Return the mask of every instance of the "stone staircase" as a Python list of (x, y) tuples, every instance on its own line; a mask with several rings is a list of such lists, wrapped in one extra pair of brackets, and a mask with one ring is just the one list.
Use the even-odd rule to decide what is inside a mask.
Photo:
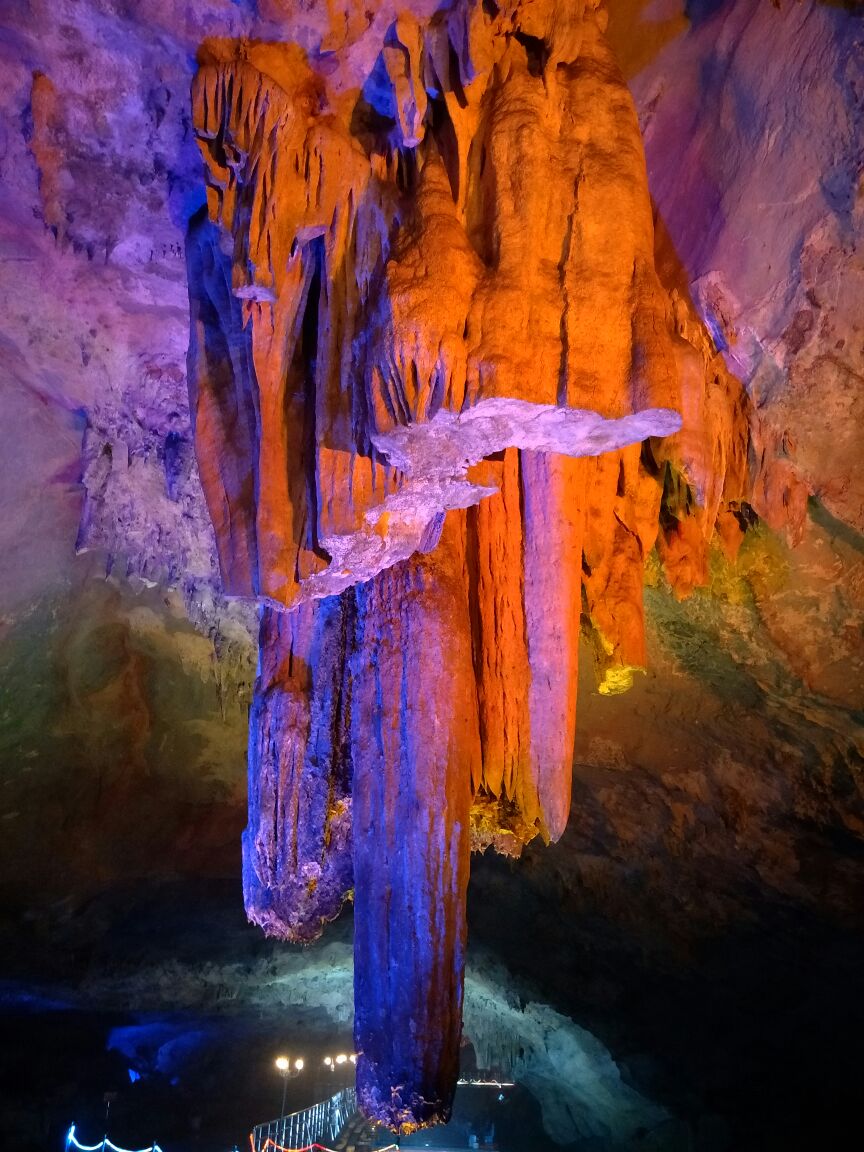
[(334, 1152), (374, 1152), (388, 1148), (397, 1148), (392, 1134), (388, 1130), (369, 1120), (358, 1111), (350, 1117), (334, 1145)]

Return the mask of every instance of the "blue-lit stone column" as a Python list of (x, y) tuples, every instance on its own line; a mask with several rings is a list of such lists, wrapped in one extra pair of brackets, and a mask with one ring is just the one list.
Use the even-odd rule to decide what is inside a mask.
[(364, 1112), (404, 1131), (448, 1118), (458, 1072), (466, 931), (465, 903), (468, 878), (471, 775), (480, 755), (464, 562), (464, 514), (450, 513), (440, 548), (381, 574), (373, 581), (357, 588), (357, 647), (352, 662), (352, 756), (365, 770), (354, 775), (355, 973), (355, 1043), (359, 1056), (357, 1072), (358, 1098)]

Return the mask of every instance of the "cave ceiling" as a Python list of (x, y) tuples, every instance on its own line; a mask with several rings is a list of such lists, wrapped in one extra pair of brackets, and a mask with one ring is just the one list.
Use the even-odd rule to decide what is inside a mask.
[[(559, 1020), (591, 1030), (628, 1069), (628, 1080), (667, 1115), (719, 1116), (740, 1147), (760, 1147), (760, 1111), (818, 1084), (802, 1113), (814, 1128), (852, 1099), (846, 1059), (860, 1027), (864, 835), (864, 22), (856, 4), (754, 0), (479, 5), (484, 30), (455, 19), (473, 6), (429, 3), (6, 0), (0, 7), (0, 279), (0, 397), (6, 417), (0, 516), (0, 764), (2, 768), (2, 956), (9, 987), (44, 987), (89, 1008), (209, 1012), (220, 997), (254, 1013), (274, 974), (299, 991), (271, 1008), (317, 1010), (349, 1035), (350, 965), (345, 917), (308, 952), (243, 935), (240, 838), (247, 823), (247, 755), (267, 782), (269, 726), (283, 732), (302, 693), (288, 656), (312, 652), (334, 684), (369, 651), (386, 667), (385, 632), (409, 655), (394, 675), (435, 684), (471, 780), (428, 800), (443, 821), (464, 805), (472, 858), (465, 1030), (478, 1047), (517, 1043), (518, 1023), (491, 1029), (506, 981)], [(316, 937), (358, 880), (338, 854), (340, 826), (325, 831), (333, 862), (307, 906), (292, 875), (262, 883), (272, 833), (252, 816), (247, 837), (246, 908), (254, 920), (290, 941)], [(237, 396), (241, 342), (256, 381), (288, 382), (331, 430), (312, 446), (301, 414), (294, 447), (253, 413), (246, 442), (207, 408), (230, 360)], [(350, 425), (370, 475), (341, 472), (340, 348), (319, 338), (333, 327), (362, 334), (364, 420)], [(530, 132), (512, 141), (477, 78), (520, 75), (527, 102), (545, 100), (565, 124), (544, 154)], [(229, 192), (249, 155), (245, 189), (295, 147), (290, 109), (302, 105), (320, 176), (256, 187), (252, 213)], [(555, 1102), (542, 1016), (521, 1021), (531, 1040), (522, 1070), (564, 1143), (578, 1135)], [(602, 104), (620, 161), (592, 207), (592, 140)], [(583, 28), (597, 29), (622, 78), (579, 89), (574, 64), (595, 51)], [(381, 287), (362, 260), (397, 219), (401, 229)], [(579, 375), (579, 348), (605, 331), (604, 378)], [(296, 328), (296, 356), (274, 363), (270, 312)], [(505, 58), (486, 34), (502, 10), (522, 13)], [(517, 602), (527, 643), (509, 648), (497, 617)], [(137, 966), (123, 951), (163, 924), (160, 947)], [(331, 731), (329, 799), (352, 738)], [(543, 269), (566, 238), (570, 271), (548, 288)], [(615, 261), (641, 274), (579, 295)], [(463, 592), (462, 571), (484, 572), (484, 547), (501, 577)], [(438, 773), (419, 715), (408, 745)], [(470, 142), (483, 136), (492, 175), (471, 169)], [(507, 691), (522, 694), (525, 714), (506, 735)], [(487, 611), (487, 658), (480, 671), (470, 652)], [(180, 925), (185, 902), (199, 902), (193, 948)], [(316, 194), (329, 230), (294, 195), (300, 187)], [(241, 139), (266, 104), (268, 137)], [(605, 455), (581, 458), (585, 435), (600, 436)], [(286, 511), (317, 528), (271, 528)], [(242, 471), (254, 440), (265, 474)], [(592, 410), (588, 433), (560, 413)], [(464, 699), (477, 697), (487, 719), (464, 717)], [(373, 857), (364, 861), (369, 892), (380, 880)], [(272, 203), (293, 205), (268, 232)], [(332, 272), (350, 252), (353, 280)], [(330, 497), (309, 515), (310, 490)], [(795, 1107), (777, 1104), (793, 1132)], [(464, 598), (465, 634), (452, 620)]]

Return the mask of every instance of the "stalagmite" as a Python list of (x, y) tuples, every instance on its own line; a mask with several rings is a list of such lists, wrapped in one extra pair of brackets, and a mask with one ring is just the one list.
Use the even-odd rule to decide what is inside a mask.
[(207, 208), (192, 225), (187, 246), (191, 303), (189, 381), (201, 478), (216, 533), (225, 591), (261, 603), (260, 667), (249, 728), (250, 818), (244, 841), (244, 889), (248, 915), (271, 934), (299, 942), (315, 938), (354, 890), (358, 1083), (363, 1109), (402, 1130), (447, 1118), (458, 1068), (469, 851), (489, 847), (516, 855), (531, 837), (560, 838), (569, 815), (579, 639), (583, 618), (593, 634), (600, 691), (624, 691), (644, 664), (643, 561), (656, 543), (674, 588), (682, 596), (706, 578), (707, 548), (716, 526), (733, 551), (746, 484), (746, 425), (740, 392), (684, 300), (666, 295), (655, 272), (653, 224), (639, 130), (630, 98), (603, 37), (604, 15), (591, 0), (458, 0), (432, 15), (420, 4), (398, 16), (349, 91), (296, 43), (204, 43), (193, 93), (193, 122), (205, 164)]

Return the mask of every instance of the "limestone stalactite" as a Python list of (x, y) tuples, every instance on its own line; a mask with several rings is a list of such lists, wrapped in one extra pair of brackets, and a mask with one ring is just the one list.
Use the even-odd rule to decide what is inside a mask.
[(353, 606), (348, 596), (304, 604), (291, 614), (263, 608), (260, 623), (258, 680), (250, 718), (249, 761), (249, 807), (255, 817), (244, 835), (244, 899), (268, 934), (304, 942), (318, 937), (322, 925), (337, 916), (352, 885), (351, 846), (351, 777), (347, 720), (349, 709), (346, 656), (353, 627)]
[(531, 837), (559, 838), (569, 817), (579, 638), (583, 622), (593, 634), (600, 691), (623, 691), (646, 662), (642, 608), (643, 563), (656, 544), (672, 585), (682, 596), (707, 578), (706, 556), (714, 532), (734, 550), (747, 484), (746, 422), (741, 394), (684, 300), (666, 295), (655, 273), (651, 208), (636, 114), (603, 36), (604, 14), (592, 3), (460, 0), (429, 17), (405, 12), (394, 21), (354, 96), (328, 86), (328, 68), (291, 43), (205, 43), (193, 92), (194, 125), (205, 164), (207, 207), (191, 228), (188, 246), (192, 325), (189, 378), (201, 479), (216, 531), (225, 590), (261, 602), (261, 662), (250, 724), (250, 819), (243, 847), (247, 913), (269, 933), (300, 942), (314, 938), (354, 890), (358, 1085), (365, 1110), (402, 1129), (446, 1118), (458, 1067), (468, 851), (489, 847), (516, 855)]

